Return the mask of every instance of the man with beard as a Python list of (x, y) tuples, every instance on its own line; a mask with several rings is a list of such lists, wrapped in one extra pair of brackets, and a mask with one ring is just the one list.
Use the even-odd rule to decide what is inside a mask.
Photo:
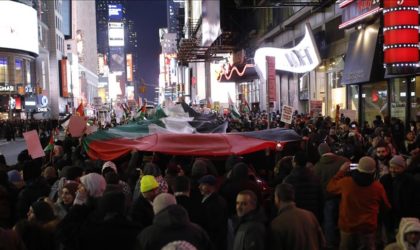
[(389, 160), (392, 158), (390, 150), (388, 146), (384, 141), (380, 141), (377, 145), (374, 152), (374, 156), (376, 163), (376, 169), (375, 178), (378, 179), (385, 175), (389, 173)]

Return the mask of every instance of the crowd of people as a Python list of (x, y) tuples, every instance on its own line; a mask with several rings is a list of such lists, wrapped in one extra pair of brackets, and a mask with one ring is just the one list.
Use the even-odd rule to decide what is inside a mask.
[[(211, 249), (226, 250), (253, 249), (420, 249), (420, 137), (417, 123), (411, 123), (408, 129), (396, 118), (383, 120), (380, 116), (372, 123), (359, 124), (344, 117), (336, 120), (320, 116), (315, 118), (295, 113), (292, 124), (283, 124), (275, 113), (269, 127), (287, 127), (295, 130), (303, 139), (290, 153), (266, 152), (240, 156), (230, 156), (225, 159), (148, 154), (134, 150), (128, 155), (112, 161), (93, 160), (88, 158), (79, 140), (69, 137), (56, 141), (53, 149), (45, 158), (31, 159), (26, 149), (19, 154), (16, 165), (8, 166), (4, 156), (0, 156), (0, 249), (148, 249)], [(229, 119), (229, 131), (245, 131), (267, 129), (268, 113), (247, 114), (238, 119)]]

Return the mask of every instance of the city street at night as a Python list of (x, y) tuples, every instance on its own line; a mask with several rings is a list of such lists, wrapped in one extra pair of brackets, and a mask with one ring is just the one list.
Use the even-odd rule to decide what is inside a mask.
[(0, 0), (0, 250), (272, 250), (276, 249), (299, 250), (420, 250), (420, 1), (414, 0)]

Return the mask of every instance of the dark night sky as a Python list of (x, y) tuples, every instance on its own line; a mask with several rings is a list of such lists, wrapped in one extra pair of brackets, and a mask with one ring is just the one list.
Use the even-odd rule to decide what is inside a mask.
[[(166, 0), (127, 0), (127, 15), (129, 19), (133, 20), (138, 34), (139, 46), (139, 65), (140, 77), (148, 84), (158, 85), (159, 73), (159, 54), (161, 53), (161, 49), (159, 41), (159, 28), (167, 27), (167, 15), (166, 8), (167, 4)], [(154, 95), (154, 89), (149, 88), (147, 92), (148, 96)]]

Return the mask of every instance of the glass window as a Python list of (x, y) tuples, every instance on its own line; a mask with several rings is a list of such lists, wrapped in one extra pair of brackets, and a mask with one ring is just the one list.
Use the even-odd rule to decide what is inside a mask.
[(411, 106), (412, 104), (411, 115), (410, 120), (420, 122), (420, 77), (418, 76), (410, 79), (411, 89)]
[(23, 61), (20, 59), (16, 59), (15, 62), (15, 84), (19, 84), (23, 83)]
[(375, 115), (380, 115), (384, 120), (384, 117), (389, 115), (388, 112), (388, 99), (387, 82), (383, 81), (381, 82), (377, 82), (372, 84), (368, 84), (362, 85), (362, 113), (363, 117), (362, 118), (362, 122), (366, 121), (371, 124), (375, 119)]
[(333, 117), (335, 117), (336, 107), (338, 104), (340, 107), (340, 109), (345, 109), (346, 99), (346, 87), (341, 84), (342, 73), (344, 68), (344, 61), (342, 56), (338, 56), (340, 57), (331, 58), (326, 66), (327, 70), (327, 90), (326, 115)]
[(359, 86), (357, 85), (349, 85), (347, 95), (348, 93), (347, 100), (349, 100), (348, 104), (347, 109), (356, 111), (356, 119), (358, 119), (359, 103)]
[(31, 65), (30, 61), (26, 60), (25, 59), (25, 64), (26, 64), (25, 68), (26, 72), (26, 84), (30, 84), (31, 82)]
[(329, 72), (327, 75), (329, 88), (328, 89), (328, 96), (327, 115), (332, 116), (330, 117), (335, 117), (336, 107), (338, 104), (340, 107), (340, 109), (345, 109), (346, 94), (346, 90), (345, 86), (342, 86), (341, 83), (342, 71), (336, 71), (334, 72)]
[(8, 71), (7, 58), (5, 57), (0, 57), (0, 83), (7, 83), (8, 81)]
[(308, 100), (309, 98), (309, 84), (310, 76), (309, 74), (305, 74), (299, 78), (299, 100)]
[(394, 117), (399, 119), (405, 123), (407, 97), (408, 98), (406, 78), (394, 78), (390, 80), (390, 86), (391, 90), (390, 94), (391, 112), (391, 117)]

